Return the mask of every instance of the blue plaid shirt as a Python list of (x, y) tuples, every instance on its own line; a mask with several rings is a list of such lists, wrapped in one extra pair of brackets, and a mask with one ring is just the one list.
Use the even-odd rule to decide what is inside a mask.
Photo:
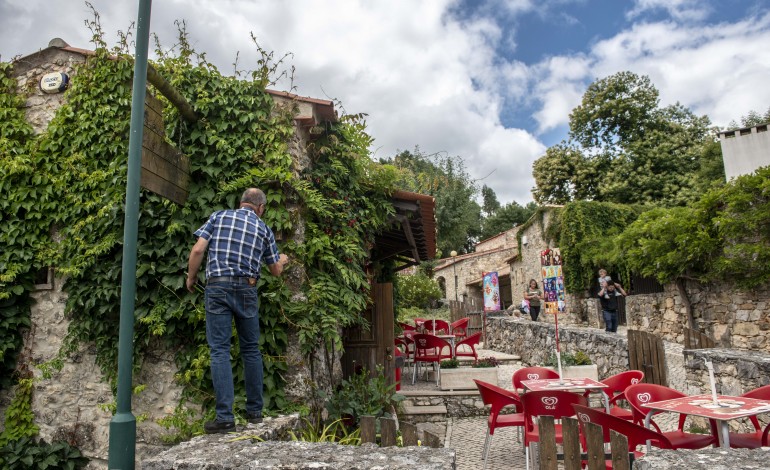
[(212, 214), (206, 223), (197, 230), (194, 235), (208, 240), (208, 256), (206, 268), (206, 277), (229, 276), (259, 278), (262, 260), (269, 265), (277, 263), (279, 259), (279, 252), (275, 242), (274, 234), (268, 226), (249, 208), (242, 208), (218, 211)]

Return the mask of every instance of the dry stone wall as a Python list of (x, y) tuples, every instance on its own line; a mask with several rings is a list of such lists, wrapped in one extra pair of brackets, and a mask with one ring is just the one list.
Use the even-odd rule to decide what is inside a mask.
[[(505, 316), (489, 316), (487, 320), (487, 336), (485, 348), (520, 356), (523, 363), (530, 365), (543, 365), (555, 350), (555, 325), (542, 322), (533, 322), (527, 319)], [(597, 366), (599, 378), (603, 378), (629, 369), (627, 340), (625, 336), (587, 328), (563, 327), (559, 324), (559, 335), (561, 351), (568, 352), (584, 351)]]
[[(770, 284), (751, 291), (743, 291), (725, 283), (716, 283), (705, 285), (689, 282), (686, 286), (697, 328), (712, 337), (720, 346), (738, 349), (770, 352)], [(664, 293), (641, 295), (631, 295), (626, 298), (626, 310), (629, 327), (635, 329), (643, 329), (670, 341), (684, 344), (684, 329), (689, 326), (684, 302), (675, 286), (671, 284), (664, 286)]]

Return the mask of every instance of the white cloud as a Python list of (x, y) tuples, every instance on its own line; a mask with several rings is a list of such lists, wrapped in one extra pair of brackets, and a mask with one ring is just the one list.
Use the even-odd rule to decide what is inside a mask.
[[(340, 99), (347, 113), (368, 113), (369, 131), (375, 140), (376, 157), (387, 157), (417, 145), (426, 153), (442, 152), (463, 157), (473, 178), (492, 174), (482, 182), (493, 188), (501, 202), (529, 202), (533, 183), (530, 164), (546, 150), (537, 137), (519, 129), (505, 128), (499, 116), (535, 106), (526, 125), (542, 133), (563, 127), (590, 81), (624, 70), (649, 75), (660, 91), (663, 105), (677, 101), (724, 124), (754, 109), (765, 110), (770, 102), (766, 79), (770, 62), (770, 14), (735, 23), (687, 25), (703, 16), (703, 7), (690, 0), (638, 0), (629, 15), (637, 23), (589, 46), (569, 45), (579, 53), (555, 55), (533, 65), (497, 56), (498, 47), (516, 48), (516, 26), (521, 14), (559, 14), (567, 3), (583, 3), (587, 0), (493, 0), (463, 3), (457, 0), (367, 2), (362, 0), (293, 1), (257, 0), (173, 0), (154, 3), (150, 28), (167, 48), (178, 41), (174, 20), (185, 20), (192, 46), (229, 75), (238, 50), (240, 70), (255, 68), (257, 53), (248, 33), (253, 32), (264, 49), (275, 52), (275, 57), (292, 52), (288, 64), (296, 66), (295, 91), (306, 96)], [(6, 61), (14, 54), (28, 54), (46, 46), (51, 38), (60, 36), (76, 47), (90, 47), (90, 33), (82, 22), (92, 16), (85, 4), (72, 0), (70, 8), (50, 8), (41, 0), (7, 0), (0, 3), (0, 53)], [(91, 0), (99, 12), (108, 43), (114, 42), (116, 30), (125, 30), (136, 18), (136, 4), (107, 0)], [(647, 22), (645, 12), (668, 12), (670, 21)], [(463, 6), (461, 19), (453, 15)]]
[(626, 70), (642, 75), (648, 75), (660, 93), (662, 106), (679, 102), (699, 114), (707, 114), (715, 124), (723, 126), (752, 110), (765, 111), (770, 104), (770, 89), (767, 85), (767, 78), (770, 74), (770, 50), (766, 46), (770, 41), (770, 13), (760, 17), (749, 18), (733, 24), (726, 23), (710, 25), (684, 25), (671, 21), (635, 24), (629, 29), (595, 44), (586, 56), (563, 56), (549, 59), (532, 67), (539, 77), (538, 83), (532, 88), (542, 105), (534, 114), (542, 132), (568, 123), (568, 113), (577, 105), (589, 82)]
[(636, 5), (627, 15), (628, 18), (633, 19), (648, 11), (663, 10), (667, 12), (670, 16), (678, 21), (699, 21), (706, 18), (712, 10), (711, 6), (705, 1), (701, 0), (636, 0)]

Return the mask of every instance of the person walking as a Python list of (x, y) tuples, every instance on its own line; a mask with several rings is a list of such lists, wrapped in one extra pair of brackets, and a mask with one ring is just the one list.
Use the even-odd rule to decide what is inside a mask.
[(602, 309), (603, 318), (605, 322), (605, 332), (617, 332), (618, 320), (618, 316), (617, 312), (618, 306), (618, 296), (626, 296), (625, 291), (618, 285), (612, 281), (610, 277), (605, 277), (605, 281), (604, 285), (598, 294)]
[(198, 273), (204, 257), (207, 253), (205, 294), (206, 334), (210, 355), (212, 380), (216, 401), (216, 419), (203, 424), (205, 433), (223, 433), (235, 431), (235, 420), (233, 411), (234, 389), (230, 352), (232, 332), (232, 321), (234, 317), (243, 364), (246, 395), (246, 420), (253, 425), (262, 421), (263, 393), (263, 365), (259, 342), (259, 306), (257, 285), (263, 261), (272, 275), (279, 276), (288, 260), (286, 254), (279, 254), (273, 233), (261, 218), (266, 208), (266, 195), (258, 188), (249, 188), (242, 195), (239, 208), (217, 211), (193, 234), (198, 237), (189, 255), (186, 288), (194, 293)]
[(524, 299), (529, 302), (529, 313), (532, 321), (537, 321), (541, 308), (541, 302), (542, 294), (535, 279), (530, 279), (527, 290), (524, 293)]

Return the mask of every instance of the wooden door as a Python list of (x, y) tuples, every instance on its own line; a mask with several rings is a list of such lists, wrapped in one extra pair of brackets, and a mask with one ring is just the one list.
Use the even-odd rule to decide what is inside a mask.
[(666, 367), (665, 351), (662, 339), (655, 335), (647, 332), (636, 330), (628, 330), (627, 334), (628, 338), (628, 347), (629, 363), (630, 369), (643, 371), (645, 374), (644, 382), (666, 386), (668, 386)]
[(359, 326), (345, 329), (344, 334), (344, 352), (342, 357), (343, 377), (349, 377), (363, 366), (371, 372), (376, 370), (377, 365), (383, 365), (385, 374), (390, 384), (395, 383), (394, 336), (393, 285), (389, 283), (379, 284), (375, 283), (372, 288), (372, 304), (363, 315), (370, 326), (369, 330)]

